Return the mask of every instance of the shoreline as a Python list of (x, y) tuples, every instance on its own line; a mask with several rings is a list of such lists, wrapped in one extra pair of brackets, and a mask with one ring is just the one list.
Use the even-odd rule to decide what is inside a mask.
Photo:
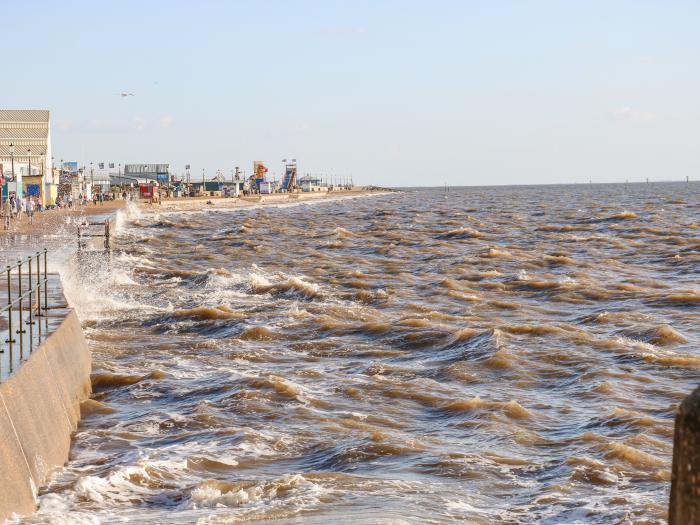
[(250, 196), (237, 198), (233, 197), (192, 197), (164, 199), (160, 204), (152, 204), (145, 201), (134, 201), (142, 211), (151, 212), (175, 212), (216, 210), (229, 209), (249, 209), (262, 206), (294, 205), (302, 203), (321, 202), (332, 202), (347, 199), (387, 195), (392, 192), (384, 190), (368, 190), (361, 189), (355, 190), (338, 192), (279, 194)]
[(107, 201), (102, 204), (95, 205), (91, 204), (70, 208), (54, 209), (41, 212), (34, 212), (34, 222), (30, 224), (26, 213), (23, 214), (22, 219), (18, 222), (16, 218), (12, 220), (10, 229), (5, 230), (4, 225), (0, 224), (0, 239), (17, 234), (22, 235), (54, 235), (67, 224), (77, 223), (76, 219), (101, 215), (112, 215), (127, 206), (128, 201), (119, 200)]

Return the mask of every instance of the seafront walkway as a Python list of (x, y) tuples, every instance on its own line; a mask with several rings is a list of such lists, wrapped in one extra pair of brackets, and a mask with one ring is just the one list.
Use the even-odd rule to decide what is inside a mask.
[(45, 292), (43, 286), (37, 287), (34, 275), (31, 283), (35, 290), (29, 298), (27, 294), (30, 288), (28, 274), (22, 275), (22, 291), (25, 296), (21, 302), (21, 309), (19, 300), (20, 290), (17, 272), (12, 273), (9, 291), (5, 271), (0, 282), (0, 307), (4, 307), (12, 300), (13, 306), (11, 311), (5, 310), (0, 315), (0, 383), (6, 380), (61, 324), (70, 311), (63, 295), (58, 274), (48, 274)]
[(0, 224), (0, 265), (3, 267), (16, 261), (18, 257), (27, 256), (45, 248), (53, 252), (68, 252), (72, 253), (77, 245), (77, 226), (85, 220), (95, 221), (104, 220), (113, 216), (116, 211), (126, 206), (126, 202), (122, 200), (115, 200), (96, 205), (76, 206), (70, 209), (51, 210), (35, 213), (34, 219), (31, 225), (26, 214), (19, 220), (13, 219), (9, 230), (4, 230)]
[(0, 488), (0, 522), (14, 515), (29, 515), (36, 509), (38, 489), (43, 486), (52, 470), (63, 465), (68, 458), (72, 434), (77, 428), (81, 412), (81, 404), (91, 393), (91, 357), (78, 317), (65, 299), (58, 269), (71, 267), (71, 259), (78, 249), (78, 226), (84, 222), (101, 222), (112, 218), (117, 209), (126, 205), (122, 200), (102, 205), (80, 207), (70, 210), (53, 210), (37, 214), (31, 225), (26, 216), (12, 224), (10, 230), (0, 230)]
[[(36, 214), (32, 225), (26, 216), (19, 220), (14, 220), (9, 230), (0, 230), (0, 382), (6, 380), (61, 323), (70, 312), (62, 291), (58, 268), (64, 266), (77, 249), (77, 226), (86, 220), (93, 222), (103, 221), (114, 216), (115, 211), (124, 206), (124, 201), (112, 201), (96, 206), (91, 204), (70, 209), (52, 210)], [(19, 301), (20, 294), (25, 297)]]

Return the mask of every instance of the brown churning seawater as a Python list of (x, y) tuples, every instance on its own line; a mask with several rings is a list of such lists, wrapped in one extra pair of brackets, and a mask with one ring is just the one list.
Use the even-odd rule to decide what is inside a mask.
[(118, 230), (110, 273), (68, 285), (94, 354), (94, 393), (75, 438), (71, 461), (42, 494), (40, 512), (26, 523), (236, 523), (273, 520), (278, 523), (664, 523), (669, 487), (674, 409), (700, 379), (699, 184), (657, 184), (486, 188), (411, 191), (368, 198), (244, 210), (131, 214)]

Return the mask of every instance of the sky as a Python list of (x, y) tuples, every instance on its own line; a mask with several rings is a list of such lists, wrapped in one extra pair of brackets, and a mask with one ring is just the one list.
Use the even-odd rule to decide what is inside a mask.
[(254, 160), (263, 160), (279, 178), (284, 158), (297, 158), (300, 172), (353, 179), (356, 184), (411, 186), (572, 183), (700, 179), (700, 1), (405, 1), (323, 0), (194, 1), (122, 0), (117, 2), (2, 0), (2, 65), (0, 69), (0, 108), (51, 109), (54, 158), (81, 162), (169, 163), (176, 174), (190, 163), (193, 175), (211, 177), (221, 168), (227, 176), (236, 165), (250, 174)]

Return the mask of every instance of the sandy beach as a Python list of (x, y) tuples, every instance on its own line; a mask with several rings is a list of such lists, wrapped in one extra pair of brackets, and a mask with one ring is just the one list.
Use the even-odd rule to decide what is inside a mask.
[(13, 219), (10, 227), (7, 231), (0, 226), (0, 238), (22, 236), (54, 236), (65, 230), (67, 224), (81, 222), (81, 218), (112, 215), (117, 211), (127, 206), (128, 202), (135, 202), (142, 210), (159, 211), (195, 211), (203, 209), (220, 209), (247, 208), (262, 205), (271, 205), (288, 204), (300, 202), (334, 200), (381, 194), (383, 191), (375, 190), (355, 189), (355, 190), (326, 193), (302, 193), (246, 196), (241, 198), (215, 197), (176, 198), (164, 199), (158, 204), (152, 204), (145, 200), (126, 201), (122, 200), (108, 201), (101, 204), (49, 210), (35, 213), (31, 224), (25, 212), (19, 220)]
[(301, 202), (334, 200), (381, 194), (387, 190), (368, 190), (361, 187), (354, 190), (331, 192), (279, 194), (267, 195), (256, 195), (237, 198), (225, 197), (203, 197), (163, 199), (160, 204), (151, 204), (146, 201), (138, 201), (139, 206), (143, 209), (156, 211), (160, 210), (167, 211), (195, 211), (203, 209), (218, 209), (247, 208), (262, 205), (270, 205), (291, 204)]
[(33, 221), (31, 224), (27, 215), (23, 213), (21, 219), (13, 219), (9, 230), (5, 230), (2, 224), (0, 224), (0, 236), (21, 234), (32, 235), (40, 234), (47, 235), (51, 235), (64, 228), (67, 222), (76, 222), (81, 217), (95, 217), (93, 216), (112, 213), (126, 206), (126, 201), (121, 200), (107, 201), (101, 204), (95, 205), (92, 204), (70, 208), (56, 209), (49, 210), (42, 212), (35, 212)]

